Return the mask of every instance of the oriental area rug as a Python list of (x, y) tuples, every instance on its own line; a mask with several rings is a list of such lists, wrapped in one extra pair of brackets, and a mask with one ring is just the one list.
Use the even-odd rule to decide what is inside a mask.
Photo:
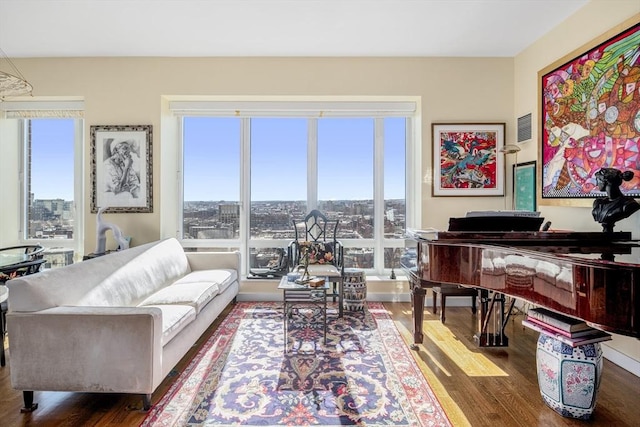
[(140, 426), (231, 426), (244, 425), (267, 426), (326, 426), (349, 425), (376, 426), (451, 426), (450, 422), (390, 316), (381, 303), (368, 302), (364, 312), (344, 311), (343, 318), (337, 318), (337, 306), (330, 303), (327, 316), (327, 340), (324, 344), (322, 318), (311, 309), (301, 308), (294, 312), (285, 335), (282, 302), (243, 302), (236, 305), (160, 401), (150, 411)]

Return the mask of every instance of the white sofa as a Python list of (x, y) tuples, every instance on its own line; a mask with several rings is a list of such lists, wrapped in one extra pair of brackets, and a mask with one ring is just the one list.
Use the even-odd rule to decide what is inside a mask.
[(10, 367), (12, 388), (23, 391), (25, 403), (24, 412), (35, 410), (38, 405), (33, 402), (34, 390), (89, 392), (130, 393), (142, 394), (144, 409), (150, 408), (151, 395), (165, 377), (225, 308), (238, 295), (240, 256), (238, 252), (185, 252), (176, 238), (169, 238), (67, 266), (8, 281), (9, 296), (7, 321), (10, 344)]

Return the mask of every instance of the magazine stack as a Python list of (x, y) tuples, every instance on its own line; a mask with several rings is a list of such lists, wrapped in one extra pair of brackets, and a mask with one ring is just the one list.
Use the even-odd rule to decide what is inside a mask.
[(588, 344), (611, 340), (611, 335), (601, 330), (590, 327), (586, 322), (579, 320), (542, 308), (535, 308), (528, 310), (526, 318), (521, 322), (524, 326), (554, 338), (572, 347), (576, 347)]

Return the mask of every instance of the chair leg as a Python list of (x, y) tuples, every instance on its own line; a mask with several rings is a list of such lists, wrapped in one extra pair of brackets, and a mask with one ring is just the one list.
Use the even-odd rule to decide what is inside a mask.
[(441, 313), (440, 320), (441, 318), (441, 323), (445, 323), (445, 313), (446, 301), (446, 297), (444, 293), (441, 293)]
[(472, 296), (472, 314), (476, 314), (477, 309), (476, 308), (476, 296)]
[(434, 315), (437, 314), (437, 299), (438, 293), (432, 289), (433, 308), (433, 313)]
[(1, 344), (0, 351), (0, 366), (3, 367), (6, 365), (6, 358), (4, 346), (4, 342), (6, 333), (6, 315), (5, 306), (6, 302), (3, 302), (0, 306), (0, 346)]

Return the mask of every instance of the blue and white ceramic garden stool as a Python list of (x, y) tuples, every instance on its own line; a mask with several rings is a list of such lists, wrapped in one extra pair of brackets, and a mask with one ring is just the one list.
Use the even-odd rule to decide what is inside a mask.
[(541, 394), (544, 401), (548, 406), (563, 416), (581, 419), (590, 419), (596, 405), (597, 392), (599, 388), (603, 365), (601, 343), (595, 343), (572, 347), (548, 335), (540, 334), (537, 345), (536, 357), (538, 381)]
[(367, 286), (365, 273), (363, 269), (351, 268), (344, 268), (344, 280), (343, 284), (344, 294), (344, 309), (348, 311), (363, 311), (364, 309), (367, 292)]

